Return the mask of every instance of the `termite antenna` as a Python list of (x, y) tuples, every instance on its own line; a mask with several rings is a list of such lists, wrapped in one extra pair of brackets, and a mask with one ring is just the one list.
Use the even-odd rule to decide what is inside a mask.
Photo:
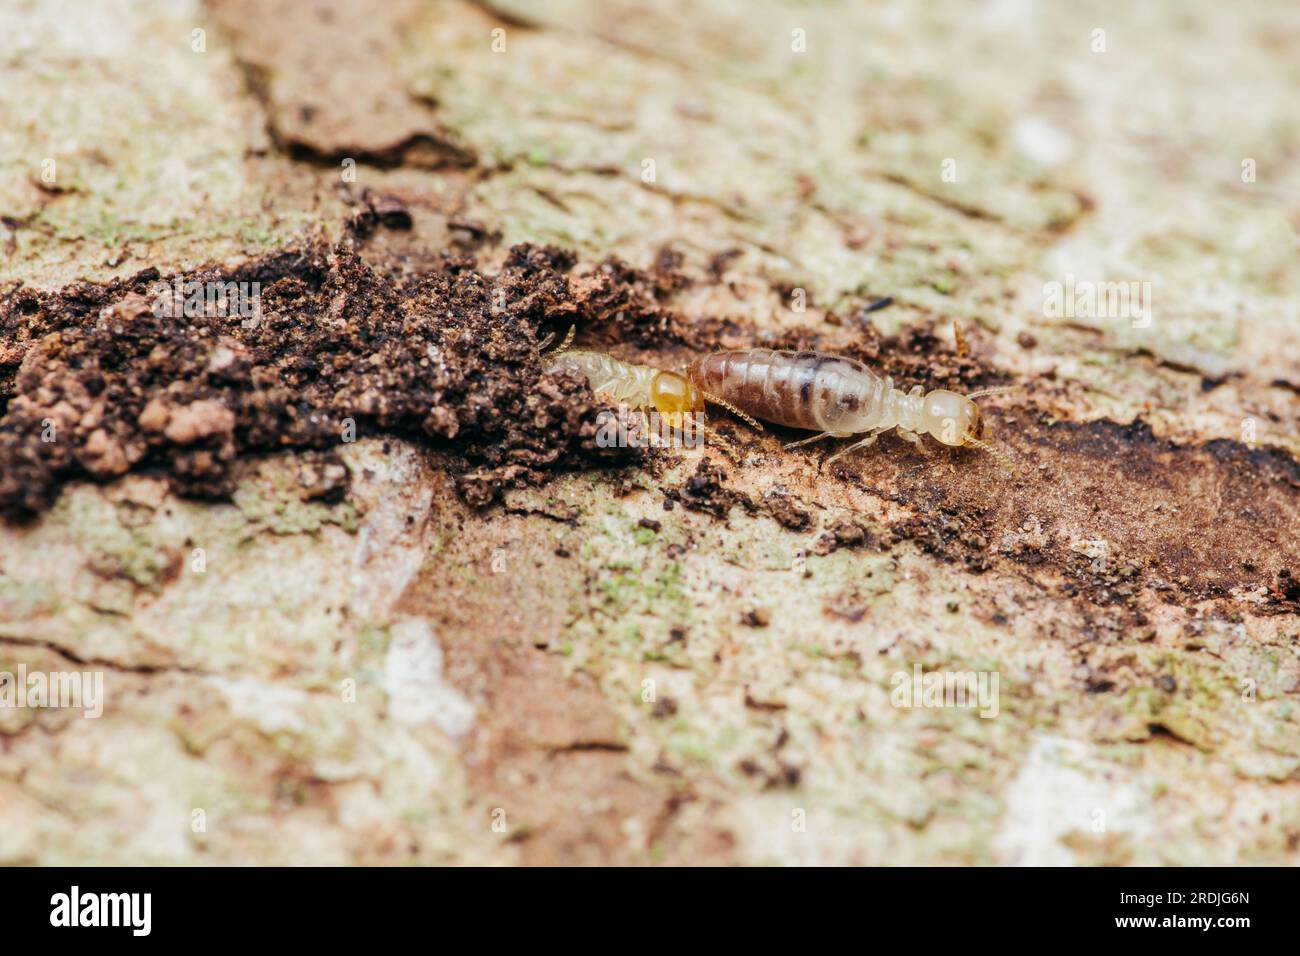
[(986, 442), (969, 437), (964, 444), (977, 448), (990, 454), (998, 464), (1008, 471), (1013, 473), (1017, 471), (1014, 461), (1000, 449)]
[[(554, 351), (557, 354), (565, 352), (571, 344), (575, 335), (576, 330), (576, 326), (571, 325), (564, 339)], [(538, 346), (539, 353), (546, 351), (547, 347), (556, 335), (552, 332), (547, 334)]]
[(956, 354), (959, 358), (963, 358), (967, 356), (969, 351), (965, 338), (957, 321), (954, 318), (953, 325), (953, 330)]
[(1007, 393), (1020, 389), (1023, 386), (1017, 385), (1008, 385), (981, 389), (967, 394), (966, 397), (972, 399), (985, 396)]
[(761, 424), (754, 418), (743, 412), (730, 403), (716, 396), (709, 392), (700, 389), (699, 392), (706, 400), (722, 407), (726, 409), (749, 424), (753, 428), (758, 431), (763, 431)]

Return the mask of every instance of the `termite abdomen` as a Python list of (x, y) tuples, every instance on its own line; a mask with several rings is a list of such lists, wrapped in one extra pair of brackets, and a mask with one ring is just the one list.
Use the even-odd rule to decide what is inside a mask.
[(754, 349), (714, 353), (694, 361), (687, 372), (700, 390), (714, 394), (756, 417), (789, 427), (822, 431), (835, 435), (850, 435), (866, 430), (877, 416), (884, 382), (860, 362), (823, 353)]

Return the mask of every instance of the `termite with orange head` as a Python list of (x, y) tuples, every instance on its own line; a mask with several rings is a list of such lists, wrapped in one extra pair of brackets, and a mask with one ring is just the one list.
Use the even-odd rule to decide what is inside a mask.
[(688, 368), (688, 377), (703, 393), (715, 395), (746, 414), (787, 427), (818, 431), (818, 435), (787, 445), (787, 449), (828, 437), (867, 436), (830, 457), (828, 463), (857, 448), (869, 446), (884, 432), (896, 428), (900, 435), (920, 445), (923, 433), (950, 447), (973, 446), (989, 451), (1001, 464), (1008, 465), (1007, 457), (987, 443), (988, 429), (973, 398), (996, 390), (987, 390), (964, 395), (940, 388), (926, 393), (918, 386), (907, 392), (894, 387), (891, 377), (881, 377), (861, 362), (819, 352), (758, 349), (718, 352), (695, 360)]
[[(681, 428), (685, 415), (704, 412), (706, 398), (731, 410), (757, 428), (762, 428), (756, 421), (739, 410), (703, 391), (688, 376), (646, 365), (623, 362), (606, 353), (569, 348), (574, 332), (572, 326), (563, 342), (552, 352), (542, 357), (546, 372), (572, 371), (584, 376), (593, 392), (634, 409), (655, 409), (672, 427)], [(717, 444), (732, 458), (737, 457), (734, 447), (714, 431), (701, 423), (702, 432)], [(544, 350), (551, 340), (549, 335), (539, 346)]]

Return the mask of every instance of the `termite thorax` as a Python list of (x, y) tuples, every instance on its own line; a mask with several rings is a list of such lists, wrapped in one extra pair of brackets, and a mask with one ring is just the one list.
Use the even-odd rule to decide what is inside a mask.
[(897, 426), (907, 431), (921, 431), (924, 396), (921, 386), (915, 386), (908, 392), (892, 386), (892, 379), (886, 379), (886, 386), (888, 390), (888, 399), (885, 413), (882, 417), (881, 426), (886, 427)]

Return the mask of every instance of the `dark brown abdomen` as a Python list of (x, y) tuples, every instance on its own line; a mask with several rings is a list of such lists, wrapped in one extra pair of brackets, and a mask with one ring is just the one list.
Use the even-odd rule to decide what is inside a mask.
[[(714, 353), (696, 360), (687, 371), (697, 387), (726, 401), (754, 417), (789, 427), (821, 431), (822, 425), (815, 413), (820, 383), (824, 391), (828, 365), (845, 361), (835, 357), (813, 352), (798, 352), (763, 349), (749, 349)], [(819, 370), (822, 374), (823, 383), (818, 382)]]

